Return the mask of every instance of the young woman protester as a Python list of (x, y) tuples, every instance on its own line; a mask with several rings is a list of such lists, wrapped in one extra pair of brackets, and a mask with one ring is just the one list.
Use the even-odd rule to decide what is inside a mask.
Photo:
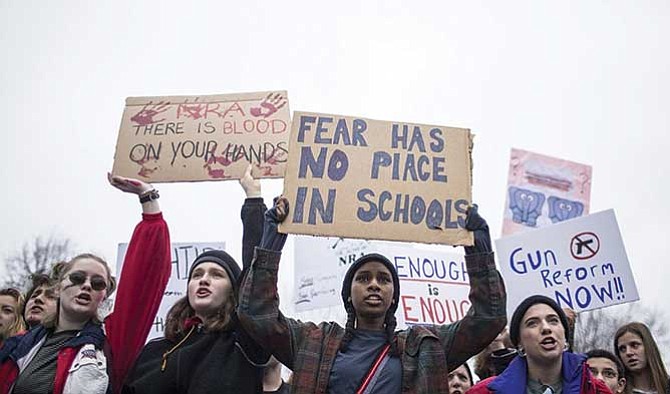
[(368, 254), (355, 261), (345, 275), (341, 294), (348, 317), (346, 328), (332, 322), (306, 323), (285, 317), (278, 309), (277, 280), (281, 251), (287, 236), (277, 232), (277, 226), (288, 214), (287, 200), (281, 198), (266, 215), (264, 234), (248, 275), (242, 283), (238, 313), (244, 326), (252, 336), (293, 372), (291, 393), (433, 393), (449, 393), (447, 374), (485, 347), (505, 325), (506, 296), (502, 279), (496, 269), (486, 222), (478, 215), (476, 207), (470, 210), (465, 227), (475, 232), (475, 245), (466, 249), (466, 261), (471, 289), (469, 297), (471, 308), (463, 319), (450, 325), (418, 326), (395, 332), (396, 320), (394, 315), (399, 303), (399, 279), (394, 266), (386, 257), (378, 254)]
[(118, 392), (125, 375), (145, 342), (164, 291), (171, 269), (169, 232), (157, 202), (158, 194), (150, 185), (137, 180), (108, 175), (111, 185), (125, 192), (139, 195), (143, 211), (143, 219), (136, 227), (126, 253), (121, 282), (113, 312), (105, 319), (104, 330), (97, 313), (99, 305), (115, 290), (115, 281), (106, 262), (94, 254), (80, 254), (63, 265), (57, 274), (55, 289), (58, 296), (55, 314), (25, 334), (8, 339), (0, 352), (0, 394), (49, 393), (59, 394), (90, 393), (94, 394)]
[(474, 384), (472, 373), (468, 364), (466, 362), (448, 374), (449, 394), (462, 394), (466, 392), (471, 388)]
[(25, 326), (20, 312), (23, 305), (23, 297), (18, 289), (11, 288), (7, 288), (3, 289), (0, 289), (0, 348), (2, 347), (5, 340), (10, 337), (17, 335), (25, 330)]
[(469, 392), (469, 394), (506, 393), (531, 394), (609, 394), (610, 390), (603, 382), (593, 377), (586, 362), (586, 355), (570, 353), (568, 340), (570, 328), (566, 314), (552, 299), (538, 294), (527, 298), (517, 307), (513, 314), (510, 325), (510, 338), (513, 345), (517, 347), (518, 355), (500, 375), (480, 381)]
[[(237, 303), (238, 281), (242, 274), (236, 261), (224, 251), (206, 251), (198, 256), (190, 268), (187, 287), (187, 295), (178, 301), (168, 312), (165, 337), (150, 342), (145, 346), (123, 388), (123, 394), (212, 393), (232, 393), (241, 394), (262, 392), (263, 365), (268, 361), (269, 355), (253, 342), (239, 325), (235, 311)], [(241, 182), (247, 196), (241, 212), (243, 224), (243, 264), (245, 268), (250, 264), (254, 248), (259, 242), (262, 234), (263, 216), (266, 208), (260, 195), (260, 181), (252, 179), (250, 167)]]
[(637, 394), (670, 394), (669, 376), (666, 370), (657, 345), (649, 329), (645, 324), (637, 322), (631, 322), (619, 328), (616, 333), (614, 339), (615, 354), (619, 357), (625, 368), (626, 382), (626, 392)]

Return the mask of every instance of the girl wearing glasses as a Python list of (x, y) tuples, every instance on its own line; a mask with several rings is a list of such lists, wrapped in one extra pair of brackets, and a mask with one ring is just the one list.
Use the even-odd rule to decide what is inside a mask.
[(123, 280), (117, 294), (114, 311), (105, 319), (104, 328), (98, 315), (98, 307), (115, 290), (116, 284), (108, 265), (103, 259), (92, 254), (81, 254), (64, 264), (53, 274), (56, 278), (55, 290), (58, 295), (56, 312), (26, 334), (9, 338), (0, 351), (0, 394), (51, 393), (105, 393), (118, 392), (125, 376), (144, 343), (152, 324), (169, 277), (171, 266), (169, 233), (157, 202), (158, 194), (149, 184), (132, 179), (108, 175), (109, 183), (122, 191), (138, 195), (143, 208), (143, 219), (136, 227), (129, 245), (123, 267)]
[(619, 328), (616, 333), (614, 339), (615, 352), (624, 365), (626, 378), (626, 393), (641, 394), (663, 394), (670, 393), (670, 385), (669, 376), (666, 370), (657, 345), (649, 329), (645, 324), (637, 322), (631, 322)]
[(510, 340), (517, 349), (518, 354), (501, 374), (481, 381), (469, 390), (468, 394), (511, 393), (544, 394), (610, 394), (609, 388), (601, 381), (593, 377), (586, 362), (586, 355), (570, 353), (568, 342), (570, 327), (566, 314), (553, 299), (540, 295), (534, 295), (525, 299), (515, 310), (512, 316), (510, 326)]

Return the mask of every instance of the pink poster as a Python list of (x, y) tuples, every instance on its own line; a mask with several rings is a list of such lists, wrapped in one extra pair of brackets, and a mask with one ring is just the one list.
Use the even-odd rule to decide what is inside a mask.
[(502, 237), (587, 215), (589, 211), (592, 170), (591, 166), (560, 159), (517, 149), (512, 149), (511, 153), (505, 209), (503, 220)]

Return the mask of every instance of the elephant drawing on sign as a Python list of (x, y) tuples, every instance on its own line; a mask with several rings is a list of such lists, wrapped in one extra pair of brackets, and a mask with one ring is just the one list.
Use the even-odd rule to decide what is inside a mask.
[(510, 201), (509, 206), (513, 214), (513, 221), (516, 223), (523, 224), (530, 227), (535, 227), (537, 223), (537, 219), (541, 214), (542, 208), (545, 198), (544, 194), (525, 189), (514, 187), (510, 187), (509, 190)]
[(584, 210), (584, 207), (582, 203), (577, 201), (573, 201), (557, 197), (552, 196), (547, 199), (549, 210), (549, 217), (553, 223), (561, 222), (563, 221), (581, 216)]

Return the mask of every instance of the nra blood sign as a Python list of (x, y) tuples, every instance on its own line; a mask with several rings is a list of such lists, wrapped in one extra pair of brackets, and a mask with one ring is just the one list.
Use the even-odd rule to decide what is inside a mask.
[(572, 257), (578, 260), (585, 260), (594, 257), (598, 252), (600, 248), (600, 241), (597, 235), (592, 232), (583, 232), (574, 236), (571, 241), (571, 253)]

